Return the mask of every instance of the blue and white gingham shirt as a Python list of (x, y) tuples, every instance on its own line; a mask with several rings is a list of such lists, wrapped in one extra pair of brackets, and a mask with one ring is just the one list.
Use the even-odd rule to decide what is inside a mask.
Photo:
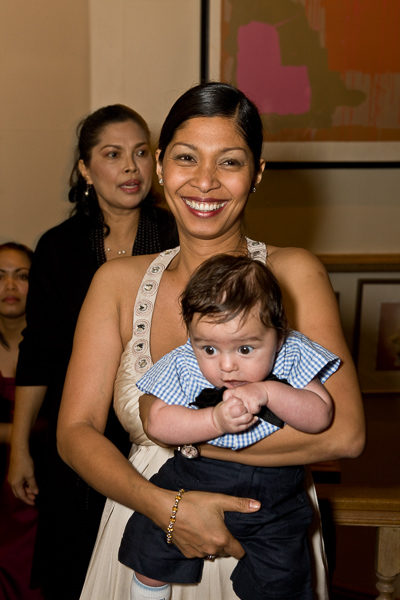
[[(163, 357), (148, 370), (136, 384), (140, 391), (153, 395), (172, 405), (182, 405), (196, 410), (197, 406), (189, 406), (205, 387), (215, 387), (207, 381), (201, 372), (189, 339), (186, 344), (175, 349)], [(310, 340), (299, 332), (291, 331), (276, 358), (272, 373), (280, 379), (286, 379), (294, 388), (303, 388), (317, 376), (323, 384), (337, 369), (341, 363), (339, 358), (318, 344)], [(250, 445), (277, 431), (280, 428), (260, 419), (246, 431), (235, 434), (225, 434), (208, 442), (213, 445), (236, 450)]]

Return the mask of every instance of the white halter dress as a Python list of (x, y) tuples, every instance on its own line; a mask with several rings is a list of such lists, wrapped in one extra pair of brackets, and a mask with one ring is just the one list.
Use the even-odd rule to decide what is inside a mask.
[[(142, 394), (134, 384), (152, 365), (150, 346), (150, 336), (152, 316), (160, 280), (164, 271), (179, 251), (178, 247), (163, 252), (153, 261), (147, 270), (140, 286), (133, 311), (133, 334), (122, 355), (114, 387), (114, 406), (117, 416), (129, 434), (132, 445), (129, 460), (134, 468), (148, 479), (172, 456), (173, 450), (160, 447), (148, 439), (143, 430), (139, 414), (139, 398)], [(130, 587), (133, 571), (118, 561), (118, 552), (123, 533), (127, 522), (132, 513), (130, 509), (108, 498), (105, 506), (96, 541), (80, 600), (130, 600)], [(196, 584), (172, 585), (171, 600), (237, 600), (230, 579), (230, 575), (236, 563), (236, 559), (229, 557), (220, 557), (215, 562), (205, 561), (201, 583)], [(306, 484), (314, 510), (316, 524), (312, 533), (312, 542), (316, 580), (315, 589), (315, 599), (320, 600), (327, 600), (326, 564), (322, 538), (319, 525), (319, 514), (315, 490), (310, 476)], [(267, 252), (265, 244), (247, 239), (248, 253), (252, 258), (265, 262), (267, 257)]]

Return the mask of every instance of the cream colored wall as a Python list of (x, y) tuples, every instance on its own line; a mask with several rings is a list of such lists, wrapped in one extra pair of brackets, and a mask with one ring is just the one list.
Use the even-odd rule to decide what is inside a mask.
[(0, 242), (15, 240), (33, 246), (42, 232), (64, 219), (70, 208), (67, 199), (67, 183), (72, 160), (75, 127), (78, 121), (89, 109), (89, 35), (87, 2), (83, 0), (35, 0), (1, 0), (0, 9)]
[(199, 82), (200, 72), (200, 0), (191, 0), (187, 3), (180, 0), (115, 0), (111, 3), (107, 0), (89, 0), (90, 8), (91, 34), (91, 104), (92, 110), (108, 103), (120, 102), (130, 105), (146, 119), (153, 134), (154, 141), (158, 138), (158, 134), (165, 116), (175, 100), (189, 87)]
[[(199, 81), (200, 45), (200, 0), (115, 0), (111, 3), (107, 0), (37, 0), (3, 0), (0, 4), (0, 82), (2, 93), (0, 97), (0, 241), (15, 239), (33, 245), (41, 233), (67, 216), (70, 206), (66, 200), (76, 124), (89, 111), (109, 103), (122, 102), (135, 108), (146, 118), (156, 140), (164, 117), (174, 101), (183, 91)], [(400, 251), (398, 224), (400, 220), (400, 170), (323, 170), (267, 170), (258, 192), (250, 198), (247, 218), (249, 234), (273, 244), (304, 246), (318, 253), (387, 253)]]
[(273, 245), (305, 247), (314, 252), (330, 254), (340, 253), (400, 253), (400, 195), (400, 169), (334, 169), (266, 170), (261, 184), (256, 194), (250, 196), (248, 207), (248, 229), (251, 236), (258, 238), (262, 237)]

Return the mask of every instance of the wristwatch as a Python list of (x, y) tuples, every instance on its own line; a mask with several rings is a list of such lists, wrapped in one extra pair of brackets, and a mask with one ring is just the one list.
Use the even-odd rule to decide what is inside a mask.
[(179, 446), (178, 449), (185, 458), (190, 459), (194, 459), (199, 457), (200, 453), (200, 452), (197, 445), (195, 444), (186, 444), (188, 445)]

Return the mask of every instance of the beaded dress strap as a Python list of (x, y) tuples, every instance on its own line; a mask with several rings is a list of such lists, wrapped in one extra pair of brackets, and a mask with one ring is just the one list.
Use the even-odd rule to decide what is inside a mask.
[(143, 278), (139, 289), (134, 307), (133, 322), (132, 352), (134, 356), (134, 367), (137, 373), (144, 373), (152, 364), (150, 353), (150, 335), (152, 318), (160, 281), (163, 273), (174, 257), (178, 254), (180, 247), (164, 251), (157, 256), (149, 266)]
[(248, 252), (249, 256), (254, 260), (257, 260), (265, 265), (267, 258), (267, 249), (266, 245), (262, 242), (252, 240), (246, 237)]

